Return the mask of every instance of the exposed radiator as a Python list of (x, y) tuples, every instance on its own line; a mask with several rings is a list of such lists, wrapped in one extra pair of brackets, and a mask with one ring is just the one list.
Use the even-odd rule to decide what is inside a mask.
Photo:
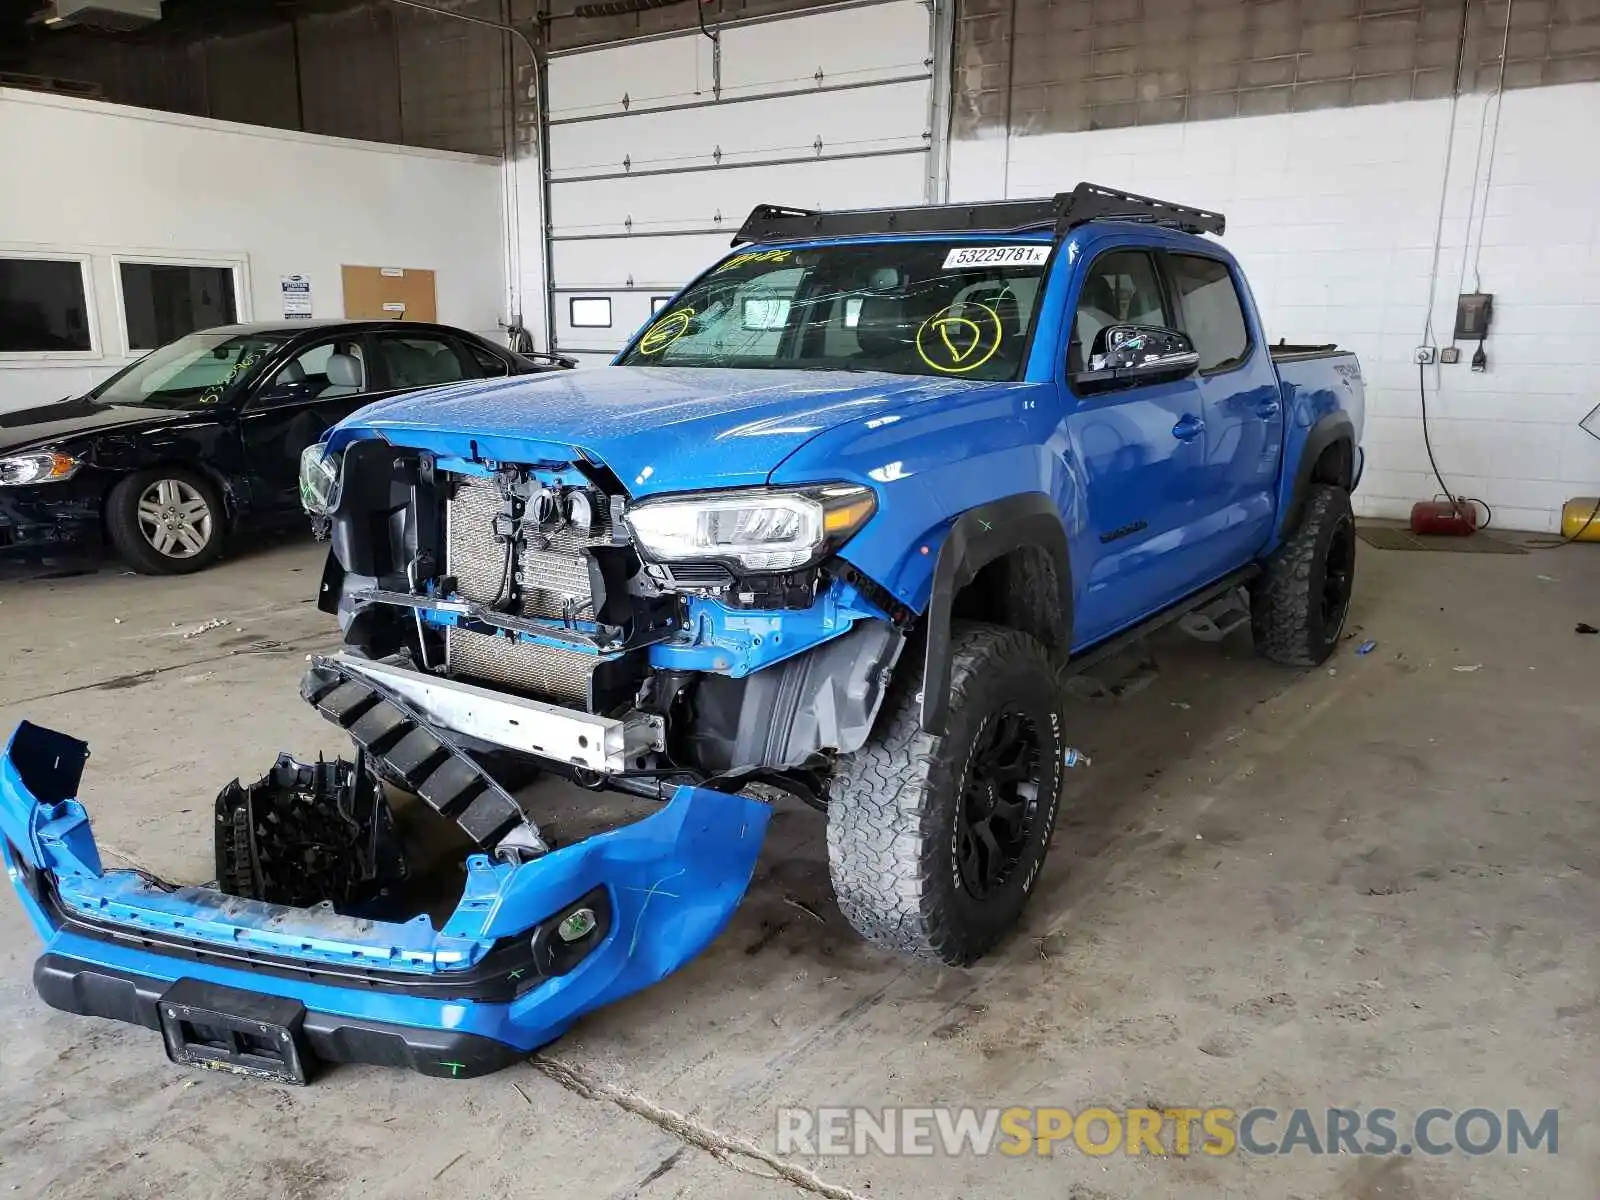
[[(567, 523), (541, 528), (536, 534), (548, 544), (539, 550), (525, 544), (515, 567), (526, 582), (522, 594), (521, 615), (560, 618), (569, 599), (581, 606), (574, 615), (594, 619), (588, 608), (591, 596), (587, 561), (581, 552), (586, 546), (610, 544), (611, 534), (609, 509), (601, 504), (593, 530), (581, 533)], [(494, 480), (464, 476), (446, 510), (446, 571), (456, 577), (459, 591), (467, 598), (479, 602), (492, 602), (501, 590), (506, 551), (494, 538), (494, 521), (501, 508), (500, 492)]]
[[(446, 631), (447, 671), (455, 676), (499, 684), (560, 703), (586, 708), (595, 658), (591, 655), (513, 641), (507, 638), (451, 628)], [(568, 613), (592, 621), (592, 596), (584, 547), (611, 542), (609, 511), (601, 503), (593, 529), (580, 533), (569, 523), (543, 527), (535, 533), (546, 544), (536, 550), (525, 543), (513, 567), (522, 581), (520, 615), (559, 619)], [(481, 603), (493, 602), (502, 589), (506, 548), (495, 540), (494, 523), (503, 503), (495, 480), (465, 476), (457, 486), (446, 512), (446, 572), (455, 577), (460, 595)]]
[(589, 680), (598, 660), (594, 656), (555, 648), (516, 642), (507, 638), (450, 627), (446, 632), (447, 670), (451, 676), (500, 684), (550, 700), (585, 709), (589, 698)]

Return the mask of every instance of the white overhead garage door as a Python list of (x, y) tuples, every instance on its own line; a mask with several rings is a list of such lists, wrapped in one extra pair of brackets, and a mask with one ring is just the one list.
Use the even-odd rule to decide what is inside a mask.
[(698, 31), (554, 55), (548, 67), (550, 252), (554, 347), (591, 365), (609, 359), (671, 294), (721, 254), (752, 208), (762, 202), (810, 208), (842, 208), (921, 203), (936, 196), (932, 158), (932, 6), (920, 0), (877, 0), (791, 16), (725, 24), (713, 39)]

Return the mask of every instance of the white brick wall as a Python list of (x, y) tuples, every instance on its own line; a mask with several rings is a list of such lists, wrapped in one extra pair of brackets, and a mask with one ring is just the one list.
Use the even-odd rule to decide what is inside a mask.
[[(1473, 374), (1468, 364), (1475, 345), (1463, 345), (1461, 363), (1427, 368), (1429, 426), (1440, 467), (1453, 490), (1487, 500), (1500, 527), (1553, 531), (1565, 498), (1600, 492), (1600, 444), (1576, 424), (1600, 399), (1600, 156), (1588, 151), (1600, 126), (1600, 83), (1506, 92), (1491, 176), (1488, 167), (1497, 100), (1481, 95), (1462, 96), (1454, 109), (1447, 100), (1329, 109), (1297, 114), (1016, 138), (996, 138), (956, 142), (950, 155), (952, 200), (1052, 194), (1085, 179), (1221, 210), (1228, 217), (1227, 243), (1245, 265), (1272, 340), (1340, 342), (1359, 353), (1367, 383), (1366, 472), (1356, 506), (1365, 515), (1405, 516), (1414, 501), (1436, 493), (1422, 439), (1414, 348), (1423, 342), (1441, 188), (1445, 212), (1432, 324), (1439, 345), (1449, 345), (1457, 292), (1483, 290), (1496, 294), (1487, 374)], [(1481, 289), (1474, 284), (1473, 257), (1481, 269)]]

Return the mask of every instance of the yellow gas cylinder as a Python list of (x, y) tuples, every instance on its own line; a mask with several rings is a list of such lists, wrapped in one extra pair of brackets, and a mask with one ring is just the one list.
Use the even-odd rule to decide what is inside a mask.
[(1560, 533), (1564, 540), (1600, 541), (1600, 497), (1574, 497), (1563, 506)]

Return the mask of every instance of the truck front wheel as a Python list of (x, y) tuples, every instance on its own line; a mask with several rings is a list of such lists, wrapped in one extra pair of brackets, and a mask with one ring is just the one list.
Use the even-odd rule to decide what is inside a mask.
[(1355, 569), (1356, 533), (1349, 492), (1339, 486), (1320, 484), (1310, 486), (1296, 530), (1270, 557), (1252, 592), (1252, 621), (1257, 649), (1269, 659), (1288, 666), (1315, 666), (1327, 659), (1337, 645), (1348, 611)]
[(964, 966), (987, 952), (1015, 925), (1037, 881), (1056, 818), (1064, 752), (1057, 683), (1048, 652), (1036, 639), (1017, 630), (965, 623), (954, 630), (948, 733), (937, 737), (922, 731), (917, 688), (903, 685), (892, 696), (870, 743), (841, 763), (830, 787), (827, 834), (831, 878), (841, 910), (860, 935), (885, 948)]

